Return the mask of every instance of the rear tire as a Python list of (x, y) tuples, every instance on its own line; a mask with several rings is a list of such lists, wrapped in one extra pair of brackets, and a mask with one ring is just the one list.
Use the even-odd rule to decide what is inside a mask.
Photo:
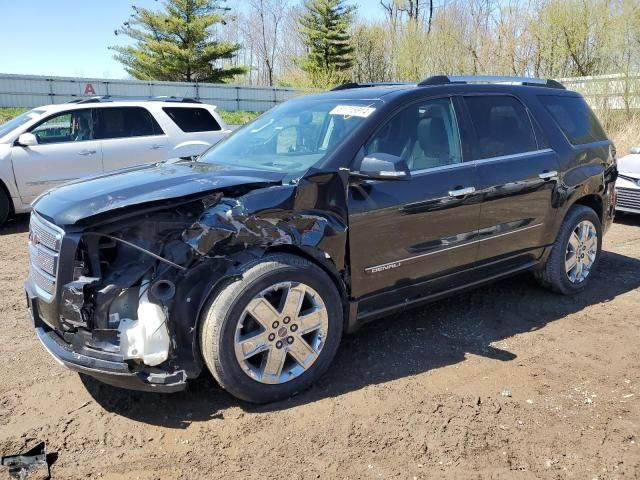
[(11, 207), (10, 200), (3, 188), (0, 187), (0, 226), (4, 225), (9, 216), (11, 212)]
[(591, 208), (581, 205), (574, 205), (569, 210), (561, 226), (556, 239), (551, 248), (551, 252), (544, 266), (534, 274), (541, 285), (553, 291), (566, 295), (576, 294), (584, 290), (588, 284), (599, 262), (602, 242), (602, 229), (599, 217)]
[(209, 301), (200, 330), (200, 347), (206, 365), (219, 384), (234, 396), (253, 403), (264, 403), (287, 398), (308, 387), (326, 371), (335, 355), (342, 337), (343, 323), (343, 308), (341, 298), (333, 282), (323, 270), (308, 260), (289, 254), (274, 254), (242, 267), (241, 276), (227, 284)]

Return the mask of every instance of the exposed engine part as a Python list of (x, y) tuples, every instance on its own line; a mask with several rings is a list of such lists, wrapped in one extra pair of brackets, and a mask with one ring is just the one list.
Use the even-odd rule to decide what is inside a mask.
[(149, 292), (153, 298), (157, 299), (164, 303), (172, 299), (175, 294), (176, 290), (174, 283), (168, 280), (161, 280), (152, 284), (149, 288)]
[(120, 338), (120, 352), (125, 360), (136, 360), (150, 366), (156, 366), (167, 360), (170, 346), (170, 337), (166, 322), (166, 312), (161, 306), (151, 302), (148, 297), (149, 287), (149, 280), (145, 279), (141, 286), (142, 295), (139, 301), (137, 312), (137, 320), (122, 318), (118, 327)]
[(146, 254), (152, 257), (173, 267), (183, 271), (187, 270), (186, 268), (156, 254), (135, 244), (114, 236), (103, 233), (97, 232), (85, 232), (84, 236), (98, 236), (107, 238), (117, 242), (120, 242), (130, 247)]

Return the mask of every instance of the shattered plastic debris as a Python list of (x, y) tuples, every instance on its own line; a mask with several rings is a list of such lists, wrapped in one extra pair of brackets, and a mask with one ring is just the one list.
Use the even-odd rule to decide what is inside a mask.
[(329, 219), (314, 214), (294, 212), (286, 218), (263, 218), (249, 213), (244, 205), (238, 200), (225, 198), (213, 207), (203, 213), (198, 222), (193, 224), (183, 235), (184, 241), (202, 255), (209, 255), (223, 252), (216, 252), (216, 246), (223, 246), (228, 247), (234, 245), (244, 248), (249, 247), (263, 247), (281, 245), (285, 244), (316, 247), (324, 238), (343, 233), (347, 229), (342, 225), (332, 224)]
[(53, 453), (47, 454), (45, 442), (40, 442), (28, 451), (21, 454), (5, 456), (0, 459), (0, 465), (8, 467), (9, 478), (20, 479), (30, 479), (46, 480), (50, 478), (50, 466), (54, 463), (57, 458), (57, 454)]

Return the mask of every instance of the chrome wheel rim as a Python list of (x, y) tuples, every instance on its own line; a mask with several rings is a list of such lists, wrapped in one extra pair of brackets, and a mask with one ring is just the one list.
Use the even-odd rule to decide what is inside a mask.
[(585, 220), (577, 224), (570, 237), (567, 246), (565, 258), (565, 269), (569, 281), (575, 284), (583, 281), (587, 278), (596, 259), (598, 246), (598, 240), (597, 231), (592, 222)]
[(302, 283), (292, 282), (282, 282), (274, 285), (262, 291), (249, 302), (242, 313), (235, 332), (234, 345), (236, 358), (243, 371), (254, 380), (267, 384), (281, 384), (300, 376), (314, 364), (324, 346), (328, 330), (328, 315), (326, 307), (320, 295), (311, 287)]

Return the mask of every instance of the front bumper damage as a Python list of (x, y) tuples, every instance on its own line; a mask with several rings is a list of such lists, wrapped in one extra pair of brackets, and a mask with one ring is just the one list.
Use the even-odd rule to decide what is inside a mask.
[(77, 333), (67, 333), (62, 336), (44, 321), (39, 314), (37, 307), (39, 300), (35, 295), (29, 281), (25, 285), (29, 307), (28, 311), (37, 336), (44, 348), (59, 364), (73, 371), (89, 375), (107, 384), (128, 389), (156, 392), (177, 392), (185, 389), (187, 377), (186, 372), (182, 370), (168, 372), (158, 369), (144, 369), (132, 370), (130, 364), (124, 361), (123, 356), (90, 349), (86, 338)]

